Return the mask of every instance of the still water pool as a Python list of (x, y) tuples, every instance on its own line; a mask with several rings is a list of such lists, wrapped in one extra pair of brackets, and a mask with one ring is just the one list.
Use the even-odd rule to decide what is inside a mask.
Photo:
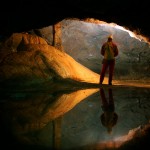
[[(73, 91), (69, 91), (49, 90), (40, 92), (34, 91), (35, 92), (19, 91), (11, 92), (6, 91), (1, 93), (0, 108), (0, 119), (1, 121), (0, 126), (1, 140), (0, 138), (1, 146), (5, 147), (4, 149), (10, 148), (21, 149), (23, 150), (28, 149), (44, 150), (57, 149), (67, 150), (76, 149), (99, 149), (108, 148), (116, 141), (127, 135), (131, 130), (135, 130), (148, 123), (150, 118), (150, 96), (149, 98), (150, 88), (128, 87), (118, 87), (114, 88), (96, 88), (84, 89)], [(112, 146), (117, 147), (117, 144)]]

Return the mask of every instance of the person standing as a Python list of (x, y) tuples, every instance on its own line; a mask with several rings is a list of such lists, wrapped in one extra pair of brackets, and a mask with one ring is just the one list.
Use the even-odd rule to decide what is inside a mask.
[(112, 85), (112, 80), (114, 71), (115, 63), (115, 57), (118, 56), (118, 49), (117, 45), (113, 42), (113, 37), (111, 36), (109, 36), (107, 42), (104, 43), (101, 48), (101, 55), (103, 56), (102, 67), (100, 77), (100, 84), (102, 84), (105, 76), (106, 71), (109, 67), (109, 73), (108, 84), (111, 85)]

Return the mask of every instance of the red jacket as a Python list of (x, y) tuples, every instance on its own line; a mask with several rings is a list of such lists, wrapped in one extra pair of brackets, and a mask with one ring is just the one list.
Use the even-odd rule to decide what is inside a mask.
[(105, 42), (102, 46), (101, 50), (101, 54), (104, 56), (104, 59), (109, 60), (115, 59), (113, 58), (116, 57), (118, 54), (118, 49), (116, 44), (111, 41), (112, 42), (107, 42), (109, 41)]

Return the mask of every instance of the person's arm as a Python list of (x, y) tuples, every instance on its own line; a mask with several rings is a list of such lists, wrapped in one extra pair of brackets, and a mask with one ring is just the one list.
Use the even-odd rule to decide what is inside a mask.
[(118, 56), (118, 52), (119, 53), (117, 45), (114, 45), (114, 55), (115, 57)]
[(102, 46), (101, 51), (101, 55), (103, 55), (103, 57), (105, 52), (104, 48), (105, 44), (103, 45)]

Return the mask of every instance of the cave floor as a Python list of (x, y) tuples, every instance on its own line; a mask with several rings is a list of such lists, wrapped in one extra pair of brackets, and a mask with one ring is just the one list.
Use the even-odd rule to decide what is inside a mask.
[[(77, 149), (88, 150), (115, 149), (141, 149), (144, 145), (149, 147), (148, 138), (150, 138), (150, 127), (143, 131), (145, 126), (149, 126), (150, 114), (150, 99), (149, 95), (150, 91), (150, 84), (146, 82), (130, 81), (126, 82), (120, 81), (111, 86), (105, 84), (101, 86), (97, 85), (92, 85), (74, 90), (71, 90), (71, 86), (69, 86), (63, 90), (59, 91), (50, 87), (48, 91), (16, 91), (10, 92), (10, 90), (1, 92), (0, 111), (1, 125), (0, 123), (1, 137), (0, 142), (3, 148), (2, 149), (12, 148), (25, 150), (32, 149), (43, 150), (52, 149), (73, 150)], [(116, 122), (110, 127), (105, 119), (105, 125), (102, 124), (101, 115), (107, 112), (109, 112), (117, 114)]]

